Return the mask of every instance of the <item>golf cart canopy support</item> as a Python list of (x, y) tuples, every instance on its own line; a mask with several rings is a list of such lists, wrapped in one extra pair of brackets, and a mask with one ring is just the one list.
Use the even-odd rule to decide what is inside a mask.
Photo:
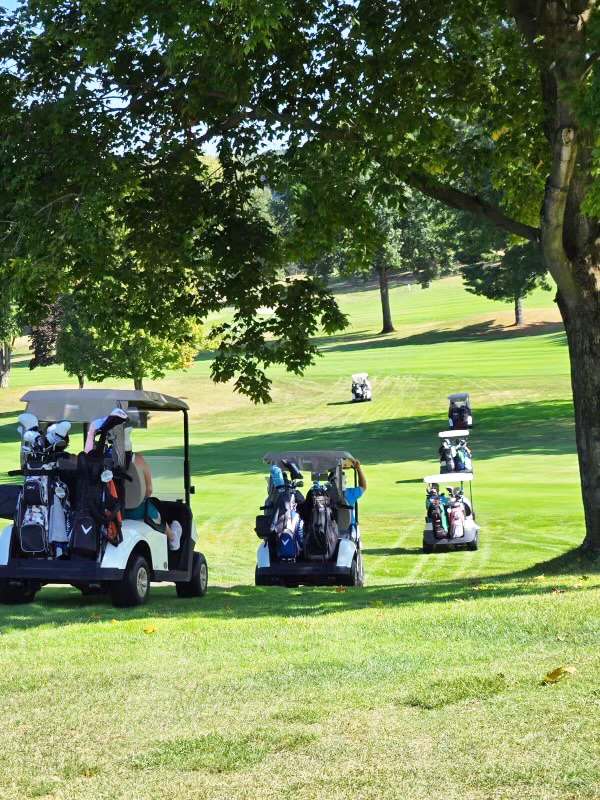
[(269, 452), (261, 459), (268, 464), (274, 464), (285, 470), (284, 461), (295, 463), (298, 468), (307, 472), (322, 474), (339, 466), (346, 469), (354, 468), (354, 457), (346, 451), (299, 451)]

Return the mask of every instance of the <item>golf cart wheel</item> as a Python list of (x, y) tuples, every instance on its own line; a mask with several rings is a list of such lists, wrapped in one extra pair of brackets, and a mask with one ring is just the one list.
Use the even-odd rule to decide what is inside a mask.
[(335, 582), (339, 585), (346, 586), (361, 586), (363, 583), (361, 571), (359, 569), (357, 561), (355, 557), (352, 562), (350, 574), (342, 576)]
[(194, 552), (192, 560), (192, 574), (190, 580), (186, 582), (176, 582), (176, 591), (179, 598), (203, 597), (206, 594), (208, 582), (208, 569), (205, 557), (202, 553)]
[(434, 547), (432, 544), (426, 543), (424, 540), (422, 548), (425, 554), (429, 554), (433, 553)]
[(18, 582), (13, 582), (3, 578), (0, 582), (0, 603), (14, 605), (21, 604), (25, 604), (33, 601), (37, 590), (30, 581)]
[(471, 542), (467, 543), (466, 548), (468, 550), (474, 551), (478, 550), (478, 537), (476, 533), (474, 540)]
[(271, 580), (259, 574), (258, 568), (255, 568), (255, 586), (264, 586), (271, 585)]
[(133, 555), (128, 564), (123, 578), (119, 581), (114, 582), (110, 587), (110, 594), (113, 605), (117, 607), (133, 607), (145, 604), (148, 600), (150, 589), (150, 569), (146, 558), (139, 553)]

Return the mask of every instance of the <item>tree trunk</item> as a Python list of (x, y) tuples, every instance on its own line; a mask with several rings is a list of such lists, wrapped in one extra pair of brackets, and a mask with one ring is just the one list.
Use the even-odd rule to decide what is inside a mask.
[(77, 376), (78, 382), (78, 387), (79, 389), (83, 389), (84, 387), (84, 377), (83, 375), (79, 375)]
[(134, 378), (134, 389), (137, 390), (143, 390), (143, 379), (141, 378)]
[(524, 324), (524, 320), (522, 302), (522, 298), (519, 296), (515, 296), (514, 302), (515, 304), (515, 326), (520, 326)]
[(382, 311), (383, 325), (381, 332), (383, 334), (391, 333), (395, 331), (392, 321), (389, 296), (388, 279), (388, 275), (386, 267), (377, 267), (379, 282)]
[(576, 307), (567, 307), (559, 295), (558, 302), (563, 317), (569, 347), (577, 448), (586, 528), (586, 533), (582, 548), (600, 552), (600, 344), (600, 322), (597, 298), (586, 297)]
[(11, 363), (11, 348), (10, 344), (6, 342), (2, 342), (0, 346), (0, 388), (8, 388), (9, 382)]

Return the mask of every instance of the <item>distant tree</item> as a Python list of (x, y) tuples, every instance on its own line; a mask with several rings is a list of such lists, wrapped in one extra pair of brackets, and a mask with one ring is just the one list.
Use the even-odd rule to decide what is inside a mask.
[[(81, 388), (85, 379), (93, 381), (102, 381), (108, 378), (131, 378), (136, 389), (143, 389), (143, 378), (157, 379), (163, 377), (167, 370), (187, 369), (191, 366), (198, 351), (207, 344), (202, 327), (189, 317), (166, 320), (160, 335), (148, 333), (144, 328), (136, 327), (121, 313), (123, 308), (111, 309), (104, 304), (101, 309), (91, 310), (88, 301), (80, 303), (77, 297), (71, 297), (64, 301), (64, 318), (57, 339), (56, 360), (63, 365), (69, 375), (77, 376)], [(114, 324), (116, 317), (113, 313), (120, 314), (118, 324)]]
[(47, 309), (46, 314), (38, 324), (31, 327), (30, 340), (30, 348), (33, 352), (33, 357), (29, 363), (29, 369), (31, 370), (41, 366), (48, 366), (56, 362), (56, 342), (60, 329), (63, 313), (60, 302), (57, 301)]
[(8, 388), (10, 375), (12, 350), (14, 345), (15, 338), (19, 335), (20, 327), (18, 315), (16, 306), (12, 298), (10, 291), (5, 291), (0, 294), (0, 388)]
[(515, 310), (515, 325), (522, 325), (524, 321), (523, 314), (522, 300), (538, 286), (551, 290), (546, 279), (546, 270), (538, 247), (532, 242), (510, 248), (502, 255), (499, 261), (490, 259), (463, 268), (463, 278), (465, 286), (472, 293), (496, 300), (513, 301)]

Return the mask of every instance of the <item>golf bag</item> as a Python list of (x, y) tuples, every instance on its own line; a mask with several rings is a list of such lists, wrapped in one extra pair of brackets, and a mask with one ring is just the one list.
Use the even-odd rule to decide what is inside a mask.
[(66, 551), (69, 538), (69, 500), (67, 487), (51, 469), (44, 474), (41, 470), (26, 465), (26, 477), (17, 504), (14, 522), (18, 537), (21, 551), (26, 555), (44, 557), (54, 555), (63, 555)]
[(302, 521), (296, 510), (296, 503), (302, 498), (293, 490), (289, 489), (279, 494), (276, 502), (275, 511), (270, 526), (270, 530), (273, 537), (277, 557), (281, 560), (295, 560), (300, 550), (301, 543)]
[(440, 473), (446, 473), (453, 472), (455, 468), (456, 449), (448, 439), (444, 439), (439, 449), (440, 461)]
[(446, 537), (448, 526), (447, 522), (446, 511), (438, 495), (437, 494), (428, 496), (427, 508), (427, 515), (432, 524), (434, 534), (436, 538), (441, 539)]
[(457, 539), (465, 535), (465, 511), (461, 502), (457, 499), (452, 502), (448, 511), (448, 531), (451, 539)]
[(303, 517), (305, 521), (304, 542), (304, 556), (310, 560), (328, 560), (333, 557), (339, 536), (337, 523), (334, 516), (332, 500), (324, 489), (313, 487), (307, 495), (303, 510)]
[(70, 552), (80, 556), (94, 558), (103, 542), (109, 542), (116, 546), (122, 542), (121, 517), (122, 502), (119, 498), (111, 473), (107, 468), (102, 454), (81, 452), (77, 460), (78, 490), (76, 509), (72, 518)]
[(471, 471), (472, 467), (472, 462), (471, 453), (464, 440), (461, 440), (459, 444), (455, 449), (454, 461), (455, 463), (455, 471)]

